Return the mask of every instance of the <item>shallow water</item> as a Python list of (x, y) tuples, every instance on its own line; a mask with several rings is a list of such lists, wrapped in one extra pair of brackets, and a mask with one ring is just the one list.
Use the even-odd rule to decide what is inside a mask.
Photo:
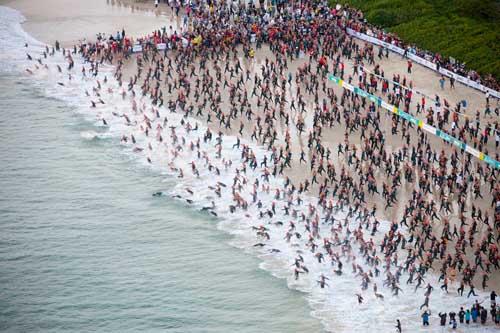
[(104, 33), (106, 37), (124, 29), (127, 35), (135, 38), (150, 34), (154, 30), (166, 26), (172, 25), (176, 27), (178, 20), (162, 10), (145, 10), (118, 0), (88, 0), (84, 1), (66, 0), (43, 0), (42, 7), (36, 2), (29, 0), (0, 0), (0, 4), (11, 6), (19, 10), (30, 19), (23, 23), (23, 28), (38, 40), (52, 44), (58, 39), (63, 45), (71, 46), (83, 39), (95, 39), (97, 33)]
[[(222, 147), (224, 160), (234, 163), (227, 169), (215, 155), (215, 142), (201, 142), (200, 149), (221, 172), (217, 176), (189, 146), (206, 131), (202, 123), (196, 132), (187, 128), (198, 121), (159, 108), (159, 119), (153, 114), (149, 98), (136, 98), (140, 111), (132, 111), (130, 94), (122, 98), (109, 66), (102, 66), (99, 78), (106, 103), (91, 109), (84, 90), (93, 91), (96, 82), (73, 71), (72, 79), (56, 70), (55, 65), (65, 63), (61, 53), (44, 61), (49, 67), (34, 70), (34, 62), (27, 62), (25, 52), (40, 56), (41, 46), (21, 29), (19, 13), (0, 7), (0, 35), (5, 41), (0, 46), (1, 97), (0, 136), (5, 156), (2, 160), (0, 218), (6, 221), (1, 227), (0, 267), (7, 272), (0, 282), (1, 301), (0, 312), (1, 327), (10, 330), (81, 331), (168, 330), (176, 332), (240, 331), (247, 332), (317, 332), (323, 329), (317, 317), (327, 330), (338, 332), (393, 331), (395, 318), (402, 318), (405, 330), (430, 331), (421, 327), (419, 306), (423, 298), (423, 289), (414, 294), (412, 286), (403, 286), (403, 294), (393, 298), (385, 287), (386, 301), (377, 300), (371, 291), (364, 291), (365, 304), (358, 305), (354, 294), (360, 290), (359, 278), (347, 268), (341, 277), (334, 276), (331, 264), (320, 264), (303, 239), (287, 243), (283, 238), (287, 226), (280, 227), (276, 222), (288, 223), (290, 217), (278, 212), (271, 218), (259, 216), (259, 210), (254, 203), (245, 211), (230, 212), (227, 204), (233, 200), (229, 186), (217, 200), (212, 189), (220, 181), (230, 185), (241, 162), (240, 152), (232, 147), (237, 138), (225, 135)], [(437, 312), (468, 303), (453, 294), (441, 294), (432, 299), (432, 311)], [(273, 189), (282, 187), (283, 179), (271, 178), (269, 193), (259, 192), (265, 210), (276, 201), (281, 208), (284, 200), (273, 197)], [(311, 272), (295, 281), (291, 265), (300, 250)], [(268, 226), (270, 237), (267, 248), (253, 247), (258, 240), (250, 227)], [(154, 129), (168, 116), (168, 125), (154, 135), (147, 136), (141, 127), (145, 116), (151, 116)], [(217, 201), (218, 220), (196, 210), (213, 201)], [(177, 143), (167, 126), (176, 127), (176, 136), (187, 142), (177, 158), (172, 152)], [(248, 185), (261, 178), (262, 169), (245, 171)], [(330, 278), (330, 288), (320, 289), (316, 281), (322, 273)], [(185, 169), (184, 179), (177, 179), (166, 165)], [(120, 144), (121, 135), (137, 137), (137, 144)], [(313, 197), (303, 197), (304, 204), (296, 209), (307, 213), (307, 204), (316, 202)], [(253, 152), (261, 161), (266, 151), (250, 143)], [(241, 189), (241, 195), (250, 201), (251, 185)], [(199, 179), (190, 171), (193, 160), (200, 169)], [(34, 72), (33, 76), (20, 75), (28, 65)], [(127, 127), (121, 116), (124, 112), (133, 120)], [(322, 224), (321, 233), (326, 237), (330, 226)], [(163, 191), (167, 196), (151, 197), (155, 191)], [(432, 331), (442, 331), (432, 318)], [(170, 195), (182, 195), (183, 199), (174, 201)], [(141, 147), (145, 150), (135, 154), (132, 147)], [(383, 276), (375, 279), (380, 287), (383, 283)], [(279, 249), (279, 253), (270, 252), (270, 246)], [(476, 325), (471, 331), (485, 331)], [(438, 276), (429, 276), (434, 285)], [(192, 199), (192, 205), (186, 205), (186, 198)], [(345, 218), (345, 212), (340, 212), (337, 218)], [(296, 222), (301, 232), (305, 225)], [(105, 85), (104, 75), (111, 79)], [(22, 48), (26, 40), (30, 48)], [(76, 59), (78, 69), (83, 65)]]
[(97, 331), (240, 332), (316, 332), (322, 330), (319, 322), (311, 317), (305, 300), (300, 293), (289, 289), (279, 280), (258, 268), (258, 260), (229, 245), (231, 237), (217, 229), (217, 221), (169, 199), (151, 197), (154, 191), (172, 186), (157, 174), (130, 162), (113, 140), (87, 139), (80, 134), (96, 130), (95, 126), (76, 114), (66, 103), (45, 97), (25, 79), (8, 75), (0, 78), (0, 141), (3, 150), (0, 171), (0, 331)]

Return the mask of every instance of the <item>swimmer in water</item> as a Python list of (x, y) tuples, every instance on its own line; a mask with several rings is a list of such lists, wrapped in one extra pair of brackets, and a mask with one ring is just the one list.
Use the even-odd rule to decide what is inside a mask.
[[(296, 280), (311, 267), (324, 267), (325, 277), (343, 278), (342, 262), (353, 264), (353, 278), (366, 291), (372, 283), (377, 300), (385, 297), (376, 290), (376, 283), (382, 281), (395, 297), (400, 289), (398, 280), (403, 275), (416, 276), (416, 293), (423, 294), (422, 281), (433, 278), (426, 267), (457, 267), (458, 279), (467, 281), (498, 267), (498, 249), (480, 246), (483, 238), (491, 245), (498, 241), (493, 227), (483, 234), (477, 223), (494, 226), (494, 217), (485, 217), (487, 210), (473, 209), (467, 198), (473, 195), (479, 200), (484, 194), (494, 205), (500, 189), (496, 183), (496, 171), (450, 148), (441, 152), (423, 131), (409, 123), (385, 114), (367, 99), (357, 97), (341, 87), (330, 87), (326, 75), (332, 70), (354, 85), (377, 91), (376, 84), (388, 85), (382, 97), (399, 103), (402, 110), (410, 100), (399, 86), (374, 75), (373, 79), (359, 66), (349, 79), (343, 65), (372, 59), (373, 50), (353, 42), (338, 25), (319, 10), (310, 19), (324, 30), (320, 34), (302, 30), (301, 20), (289, 19), (274, 26), (281, 38), (266, 38), (271, 54), (257, 65), (261, 58), (257, 46), (253, 60), (246, 56), (251, 50), (235, 40), (212, 41), (210, 46), (201, 43), (197, 48), (177, 48), (164, 53), (146, 49), (137, 60), (137, 69), (130, 78), (127, 94), (117, 96), (131, 105), (118, 112), (127, 126), (124, 134), (131, 139), (134, 153), (155, 151), (155, 159), (147, 158), (148, 163), (168, 167), (181, 178), (189, 181), (199, 176), (210, 190), (209, 196), (233, 213), (243, 213), (240, 223), (250, 226), (266, 225), (267, 229), (253, 229), (270, 244), (258, 243), (254, 247), (269, 247), (267, 252), (275, 254), (271, 240), (286, 239), (281, 249), (306, 254), (294, 266)], [(121, 61), (128, 53), (88, 42), (77, 49), (90, 66), (89, 75), (80, 74), (94, 86), (92, 94), (99, 104), (114, 106), (113, 89), (121, 85)], [(205, 19), (224, 37), (224, 32), (249, 31), (246, 20), (229, 21), (222, 10), (215, 8), (215, 14)], [(468, 253), (479, 251), (475, 258), (477, 273), (453, 253), (452, 241), (464, 244)], [(455, 133), (465, 132), (464, 140), (487, 146), (480, 130), (472, 134), (466, 122), (457, 119)], [(379, 228), (384, 205), (391, 214), (403, 207), (403, 218), (388, 224), (386, 232)], [(429, 112), (427, 121), (439, 122), (443, 132), (451, 128), (451, 121), (441, 119), (442, 114), (423, 106), (422, 114)], [(57, 65), (59, 83), (72, 87), (77, 80), (67, 81), (71, 60), (65, 57), (68, 67)], [(300, 56), (293, 51), (297, 40), (307, 41), (307, 60), (294, 62)], [(114, 79), (103, 78), (98, 67), (104, 63), (117, 65)], [(449, 231), (444, 222), (450, 207), (457, 210), (457, 221), (449, 222)], [(169, 42), (181, 36), (159, 32), (155, 37)], [(330, 142), (328, 138), (330, 132), (344, 133), (343, 141)], [(192, 117), (200, 121), (200, 133), (194, 133)], [(104, 109), (97, 117), (105, 123), (110, 115)], [(217, 217), (213, 203), (204, 210)], [(159, 106), (161, 94), (167, 97), (164, 108)], [(259, 15), (242, 7), (242, 15)], [(437, 222), (442, 224), (443, 233), (432, 227)], [(296, 67), (292, 76), (287, 66), (292, 63)], [(202, 7), (193, 11), (205, 18)], [(291, 50), (282, 51), (281, 45), (292, 45)], [(325, 72), (323, 53), (329, 55)], [(409, 288), (413, 289), (414, 279), (407, 278)], [(194, 24), (192, 34), (204, 28)], [(286, 181), (290, 171), (298, 176)], [(192, 204), (203, 199), (183, 199)], [(487, 122), (481, 119), (481, 128), (487, 128)], [(145, 150), (138, 147), (133, 132)], [(237, 44), (247, 49), (240, 54)], [(389, 84), (400, 90), (399, 97)], [(306, 5), (300, 11), (309, 12), (310, 8)], [(377, 70), (383, 71), (379, 64), (373, 63)], [(324, 265), (338, 265), (337, 270)], [(451, 109), (448, 118), (456, 114)], [(456, 234), (451, 232), (456, 223)]]
[(329, 285), (326, 282), (326, 280), (330, 280), (322, 274), (321, 276), (320, 274), (320, 280), (319, 280), (316, 282), (320, 285), (321, 289), (324, 289), (326, 285), (327, 286)]

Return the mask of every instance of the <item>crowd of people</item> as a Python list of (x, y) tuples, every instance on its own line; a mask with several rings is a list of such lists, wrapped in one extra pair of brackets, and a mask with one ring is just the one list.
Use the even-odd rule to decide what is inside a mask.
[[(299, 2), (291, 6), (280, 5), (277, 9), (273, 7), (267, 10), (251, 6), (222, 6), (214, 13), (214, 4), (209, 4), (208, 10), (202, 11), (188, 7), (183, 15), (183, 20), (189, 17), (192, 29), (186, 29), (182, 32), (164, 28), (148, 36), (132, 41), (125, 37), (112, 38), (111, 48), (114, 52), (123, 49), (132, 50), (133, 42), (140, 43), (144, 49), (154, 48), (159, 44), (166, 44), (166, 49), (193, 48), (200, 42), (204, 48), (217, 47), (221, 42), (226, 46), (243, 45), (243, 50), (247, 56), (255, 52), (251, 44), (254, 40), (257, 48), (267, 42), (272, 49), (288, 56), (291, 60), (308, 55), (333, 58), (333, 73), (351, 81), (359, 76), (359, 87), (373, 93), (380, 89), (383, 94), (388, 93), (387, 100), (406, 112), (410, 112), (410, 105), (413, 100), (420, 99), (416, 106), (416, 114), (422, 112), (429, 123), (483, 152), (488, 155), (490, 151), (486, 146), (488, 142), (494, 142), (496, 148), (500, 143), (500, 125), (498, 121), (481, 123), (481, 114), (500, 114), (498, 103), (489, 97), (483, 111), (477, 111), (474, 117), (464, 115), (463, 110), (465, 106), (461, 101), (453, 105), (436, 95), (433, 99), (426, 96), (415, 96), (411, 80), (402, 74), (384, 80), (384, 71), (376, 65), (373, 72), (364, 71), (364, 64), (373, 64), (376, 57), (382, 58), (385, 51), (381, 48), (377, 50), (371, 45), (365, 45), (360, 51), (358, 57), (353, 57), (350, 48), (333, 41), (333, 35), (344, 28), (346, 24), (345, 15), (336, 16), (325, 3), (317, 2), (307, 5)], [(352, 60), (355, 64), (353, 74), (344, 75), (345, 61)], [(224, 29), (219, 29), (220, 22), (210, 22), (214, 15), (220, 20), (227, 20), (223, 25)], [(180, 2), (169, 2), (173, 9), (178, 10)], [(346, 60), (334, 55), (339, 48)], [(326, 46), (320, 43), (318, 37), (325, 37)], [(443, 89), (446, 81), (443, 76), (440, 80), (440, 84)], [(450, 87), (454, 88), (454, 79), (450, 78)], [(499, 153), (495, 151), (494, 159), (499, 160)], [(355, 43), (346, 36), (347, 43)], [(226, 27), (228, 21), (234, 23)], [(388, 87), (393, 84), (392, 92)], [(384, 55), (388, 56), (387, 49)]]
[[(343, 28), (347, 27), (357, 31), (394, 45), (436, 64), (437, 68), (444, 68), (454, 73), (470, 79), (476, 82), (494, 90), (500, 91), (500, 85), (496, 79), (490, 74), (482, 76), (472, 69), (467, 69), (465, 64), (461, 63), (454, 59), (443, 57), (439, 53), (435, 53), (419, 48), (415, 45), (410, 45), (399, 38), (396, 34), (388, 32), (369, 23), (365, 20), (362, 11), (346, 5), (335, 8), (322, 8), (321, 10), (328, 13), (330, 20), (335, 20)], [(165, 0), (177, 14), (184, 5), (187, 9), (186, 14), (190, 15), (198, 5), (198, 1), (189, 1), (189, 5), (180, 1), (171, 1)], [(285, 1), (275, 1), (275, 6), (271, 9), (279, 11), (286, 7)], [(233, 8), (241, 7), (244, 1), (228, 1), (231, 3), (237, 2), (238, 6)], [(156, 7), (161, 1), (155, 1)], [(126, 45), (131, 49), (133, 45)], [(321, 4), (318, 0), (313, 2)], [(299, 0), (295, 2), (302, 4)], [(136, 41), (142, 43), (140, 39)]]
[[(199, 1), (192, 7), (180, 8), (179, 3), (170, 3), (179, 17), (188, 17), (189, 28), (179, 32), (166, 27), (143, 39), (143, 52), (132, 59), (124, 41), (128, 38), (124, 31), (113, 39), (114, 47), (103, 41), (87, 42), (74, 47), (73, 54), (81, 54), (86, 62), (81, 71), (84, 77), (97, 77), (101, 63), (116, 65), (115, 78), (122, 90), (123, 98), (131, 98), (132, 108), (112, 115), (146, 134), (148, 144), (139, 147), (133, 135), (123, 135), (122, 142), (134, 146), (134, 151), (145, 154), (148, 162), (155, 163), (151, 151), (170, 145), (168, 167), (183, 179), (189, 171), (196, 177), (205, 172), (219, 176), (225, 169), (235, 173), (232, 186), (214, 184), (211, 189), (216, 197), (231, 195), (232, 202), (215, 202), (205, 209), (217, 215), (217, 207), (228, 206), (231, 214), (257, 206), (259, 214), (255, 227), (256, 247), (277, 253), (284, 249), (269, 248), (273, 237), (284, 238), (290, 246), (301, 246), (292, 264), (292, 277), (299, 282), (311, 265), (332, 265), (332, 276), (318, 276), (318, 288), (328, 288), (328, 281), (346, 274), (345, 262), (359, 285), (358, 303), (362, 303), (368, 293), (378, 300), (385, 298), (376, 285), (381, 282), (395, 298), (404, 288), (423, 292), (423, 308), (429, 309), (433, 287), (430, 282), (435, 274), (444, 294), (455, 281), (460, 285), (456, 292), (461, 296), (467, 286), (467, 297), (476, 296), (476, 284), (488, 292), (488, 280), (500, 270), (500, 188), (497, 169), (428, 135), (418, 127), (384, 111), (368, 100), (346, 90), (332, 86), (327, 77), (332, 73), (410, 112), (414, 96), (401, 86), (411, 86), (411, 76), (395, 75), (391, 81), (384, 79), (384, 70), (377, 62), (388, 55), (368, 44), (360, 44), (345, 33), (343, 20), (332, 19), (331, 9), (323, 2), (294, 2), (270, 8), (247, 4), (239, 6), (216, 6), (213, 2)], [(442, 110), (418, 100), (417, 114), (424, 114), (427, 121), (485, 152), (499, 152), (489, 139), (498, 133), (498, 121), (490, 123), (478, 113), (474, 121), (460, 119), (455, 112), (445, 110), (460, 109), (460, 104)], [(180, 113), (204, 122), (208, 129), (192, 142), (182, 139), (178, 127), (192, 133), (193, 125), (187, 120), (171, 126), (162, 106), (172, 113)], [(241, 150), (241, 161), (229, 163), (222, 148), (225, 135), (238, 137), (233, 149)], [(102, 83), (97, 80), (93, 93), (88, 93), (91, 109), (105, 104)], [(244, 139), (268, 149), (259, 159)], [(138, 95), (151, 98), (151, 109), (141, 106)], [(194, 160), (183, 166), (177, 157), (184, 154)], [(269, 179), (283, 179), (283, 186), (271, 187)], [(264, 58), (259, 67), (254, 65), (255, 51)], [(212, 156), (204, 148), (204, 144), (217, 147)], [(361, 69), (370, 65), (377, 77)], [(259, 177), (250, 178), (249, 171), (259, 170)], [(133, 63), (133, 69), (127, 78), (125, 67)], [(156, 44), (167, 43), (165, 50), (159, 51)], [(281, 213), (288, 222), (275, 220)], [(305, 205), (305, 196), (315, 199)], [(263, 200), (271, 193), (274, 200)], [(447, 104), (436, 95), (438, 103)]]
[[(219, 20), (226, 20), (234, 23), (222, 30), (215, 24), (211, 22), (214, 8), (212, 3), (207, 11), (192, 10), (190, 6), (183, 17), (188, 16), (193, 28), (179, 33), (171, 27), (159, 30), (150, 35), (133, 41), (141, 44), (144, 49), (153, 49), (159, 44), (166, 44), (166, 50), (197, 47), (192, 41), (198, 41), (205, 48), (217, 47), (221, 42), (226, 46), (243, 45), (243, 50), (247, 56), (254, 53), (251, 41), (255, 41), (256, 49), (265, 43), (270, 44), (271, 48), (288, 56), (291, 60), (309, 55), (333, 58), (333, 73), (347, 80), (360, 79), (359, 87), (373, 93), (380, 90), (382, 94), (388, 94), (387, 100), (406, 112), (410, 112), (410, 103), (419, 98), (416, 108), (416, 114), (423, 113), (428, 123), (446, 131), (451, 135), (487, 154), (491, 151), (486, 146), (488, 142), (494, 142), (496, 148), (500, 143), (500, 126), (498, 119), (492, 122), (481, 123), (481, 114), (500, 114), (498, 103), (489, 97), (483, 111), (477, 111), (474, 117), (464, 115), (463, 110), (465, 105), (459, 102), (454, 105), (436, 95), (433, 99), (427, 96), (416, 96), (410, 79), (403, 75), (398, 75), (391, 78), (384, 78), (384, 71), (376, 65), (373, 72), (364, 71), (364, 65), (374, 64), (376, 57), (381, 58), (388, 55), (387, 51), (367, 44), (360, 51), (358, 56), (354, 57), (351, 49), (333, 40), (333, 36), (343, 29), (346, 25), (344, 16), (334, 16), (326, 4), (316, 3), (309, 6), (299, 3), (295, 5), (276, 9), (263, 10), (254, 6), (222, 7), (215, 13)], [(111, 47), (114, 51), (119, 51), (123, 48), (131, 50), (134, 43), (124, 35), (122, 39), (112, 38)], [(345, 62), (352, 60), (355, 64), (353, 73), (344, 75)], [(444, 89), (446, 79), (442, 77), (439, 84)], [(346, 41), (359, 47), (353, 40), (345, 36)], [(346, 60), (335, 54), (339, 48)], [(318, 37), (324, 37), (326, 45), (319, 43)], [(172, 8), (179, 8), (179, 3), (171, 2)], [(454, 79), (450, 77), (450, 87), (454, 88)], [(495, 151), (494, 159), (499, 160), (499, 153)], [(392, 84), (392, 91), (388, 88)]]
[(339, 14), (347, 18), (346, 25), (354, 30), (363, 33), (399, 47), (420, 57), (434, 63), (438, 66), (446, 69), (454, 73), (470, 79), (496, 91), (500, 91), (500, 83), (490, 74), (480, 76), (475, 70), (466, 68), (465, 64), (461, 63), (457, 60), (442, 56), (438, 53), (434, 53), (430, 51), (422, 49), (415, 45), (409, 44), (400, 39), (396, 34), (387, 32), (380, 28), (368, 23), (364, 18), (363, 12), (357, 9), (347, 6), (342, 8)]
[[(440, 325), (443, 326), (449, 325), (452, 329), (456, 329), (460, 323), (460, 325), (468, 325), (480, 322), (483, 326), (487, 323), (488, 317), (488, 309), (482, 305), (477, 301), (472, 305), (470, 309), (464, 309), (462, 306), (458, 312), (452, 311), (448, 313), (439, 311), (438, 316), (440, 319)], [(500, 324), (500, 305), (497, 305), (496, 300), (497, 295), (493, 290), (490, 295), (490, 308), (489, 313), (491, 317), (491, 321), (497, 325)], [(426, 311), (421, 315), (423, 327), (431, 325), (429, 319), (431, 315), (431, 311)]]

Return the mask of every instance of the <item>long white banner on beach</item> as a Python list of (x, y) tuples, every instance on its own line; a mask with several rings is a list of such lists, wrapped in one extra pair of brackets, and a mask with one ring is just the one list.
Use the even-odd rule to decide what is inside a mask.
[(368, 98), (372, 101), (377, 103), (378, 105), (392, 113), (397, 115), (407, 121), (436, 136), (483, 161), (491, 165), (496, 169), (500, 169), (500, 162), (468, 145), (445, 132), (430, 125), (417, 118), (416, 118), (393, 105), (381, 100), (381, 98), (352, 85), (333, 75), (329, 75), (329, 80), (334, 82), (345, 89), (353, 92), (364, 98)]
[[(500, 93), (490, 88), (484, 86), (470, 79), (457, 74), (441, 67), (438, 72), (445, 76), (452, 77), (457, 81), (468, 86), (481, 91), (485, 93), (489, 92), (490, 95), (500, 99)], [(347, 27), (347, 33), (352, 36), (377, 45), (385, 47), (390, 50), (401, 55), (405, 54), (403, 49), (394, 45), (365, 34), (361, 33)], [(412, 53), (408, 52), (407, 57), (415, 62), (420, 64), (437, 72), (437, 67), (435, 63), (422, 58)]]

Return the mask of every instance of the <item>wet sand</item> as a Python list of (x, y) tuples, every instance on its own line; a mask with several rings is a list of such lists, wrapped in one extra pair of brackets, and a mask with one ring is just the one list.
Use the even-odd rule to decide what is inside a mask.
[(23, 28), (31, 35), (42, 42), (53, 45), (57, 39), (64, 46), (72, 46), (82, 39), (95, 40), (98, 33), (105, 33), (107, 38), (111, 34), (115, 34), (125, 28), (126, 34), (134, 37), (147, 35), (153, 31), (169, 24), (171, 18), (163, 10), (153, 10), (144, 6), (137, 6), (132, 2), (127, 2), (116, 0), (90, 0), (86, 1), (68, 0), (45, 0), (41, 1), (19, 0), (0, 0), (0, 5), (8, 6), (21, 11), (27, 19), (23, 24)]
[[(129, 36), (138, 37), (149, 34), (152, 30), (177, 23), (167, 6), (162, 3), (156, 11), (151, 3), (136, 3), (132, 1), (107, 1), (92, 0), (88, 2), (53, 0), (36, 3), (26, 0), (12, 2), (8, 1), (0, 1), (0, 3), (21, 10), (28, 20), (22, 25), (26, 31), (42, 41), (52, 44), (56, 39), (69, 46), (84, 38), (93, 39), (98, 32), (115, 33), (124, 28)], [(445, 98), (453, 105), (464, 99), (469, 103), (465, 113), (473, 118), (477, 109), (482, 112), (482, 118), (491, 122), (497, 120), (494, 115), (485, 118), (483, 113), (485, 101), (484, 95), (478, 91), (456, 83), (454, 90), (450, 89), (448, 81), (444, 91), (439, 88), (439, 75), (414, 63), (412, 75), (406, 73), (406, 60), (390, 52), (388, 59), (376, 60), (384, 70), (386, 78), (392, 78), (392, 74), (401, 74), (413, 82), (413, 88), (433, 97), (438, 92), (441, 98)], [(399, 201), (396, 206), (385, 211), (379, 197), (366, 196), (368, 206), (377, 205), (377, 215), (380, 220), (391, 220), (399, 222), (404, 205), (415, 186), (404, 182), (398, 194)], [(272, 59), (272, 53), (265, 47), (257, 52), (253, 61), (239, 57), (244, 71), (247, 67), (253, 74), (260, 71), (260, 66), (266, 57)], [(324, 129), (323, 141), (332, 152), (332, 156), (336, 156), (336, 146), (344, 141), (344, 132), (337, 129)], [(295, 160), (292, 169), (288, 169), (287, 176), (297, 183), (311, 178), (309, 169)], [(307, 136), (299, 134), (292, 124), (289, 129), (292, 137), (292, 151), (296, 157), (303, 148), (306, 152)], [(387, 147), (397, 150), (401, 145), (400, 136), (390, 135), (391, 118), (382, 116), (384, 128), (387, 135)], [(135, 56), (125, 64), (123, 80), (125, 85), (136, 70)], [(490, 204), (491, 197), (488, 193), (484, 200), (475, 200), (468, 198), (469, 206), (473, 201), (476, 206), (493, 214)], [(218, 121), (210, 124), (210, 128), (227, 134), (238, 135), (239, 123), (233, 122), (231, 130), (218, 127)], [(431, 138), (431, 144), (436, 149), (443, 149), (451, 153), (454, 149), (437, 138)], [(304, 64), (309, 59), (299, 59), (289, 63), (288, 71), (292, 72), (295, 79), (296, 69)], [(310, 128), (313, 110), (313, 102), (307, 101), (306, 127)], [(500, 277), (498, 273), (492, 275), (489, 285), (490, 289), (500, 289)], [(278, 144), (283, 144), (285, 125), (281, 123), (281, 128), (277, 129), (279, 136)], [(243, 136), (248, 139), (251, 134), (251, 124), (246, 121)], [(342, 156), (335, 161), (337, 172), (344, 164), (348, 170), (345, 160)], [(175, 100), (177, 93), (170, 95), (162, 85), (165, 102), (171, 99)], [(327, 81), (327, 88), (333, 88), (336, 94), (340, 96), (341, 88)], [(295, 95), (296, 87), (294, 83), (291, 89), (285, 93), (288, 100)], [(488, 146), (489, 154), (494, 156), (495, 149), (494, 140), (490, 140)], [(345, 66), (346, 76), (352, 73), (352, 62), (346, 61)], [(376, 182), (379, 186), (387, 180), (383, 174), (379, 174)], [(350, 137), (350, 142), (359, 145), (358, 133)], [(227, 92), (223, 95), (224, 107), (229, 108), (228, 96)], [(416, 102), (421, 99), (414, 96), (411, 110), (415, 110)], [(457, 223), (456, 215), (451, 215), (450, 223)], [(439, 222), (434, 222), (433, 227), (438, 231), (440, 227)], [(489, 189), (484, 185), (481, 192), (487, 193)], [(250, 94), (253, 82), (246, 87)], [(320, 101), (325, 96), (320, 93)], [(374, 66), (365, 66), (371, 70)], [(263, 112), (257, 109), (253, 112)], [(255, 98), (251, 102), (256, 103)]]
[[(380, 64), (385, 73), (385, 78), (392, 78), (392, 74), (399, 74), (412, 81), (414, 89), (434, 97), (437, 91), (440, 97), (446, 99), (452, 106), (465, 98), (469, 104), (466, 113), (473, 118), (477, 109), (482, 112), (481, 121), (499, 121), (493, 116), (484, 117), (485, 99), (484, 94), (458, 83), (455, 84), (455, 89), (450, 89), (448, 81), (443, 91), (439, 85), (440, 75), (414, 63), (411, 75), (406, 73), (407, 60), (393, 53), (389, 53), (389, 58), (376, 59), (376, 63)], [(296, 184), (311, 178), (312, 174), (306, 164), (299, 164), (298, 160), (301, 150), (308, 152), (307, 143), (307, 134), (300, 135), (293, 123), (287, 128), (282, 121), (277, 129), (278, 137), (277, 146), (285, 144), (284, 137), (286, 130), (290, 132), (292, 139), (291, 150), (295, 157), (291, 168), (285, 170), (285, 174)], [(385, 203), (377, 196), (366, 195), (367, 207), (377, 206), (377, 216), (380, 221), (400, 221), (404, 210), (404, 206), (411, 196), (420, 175), (418, 173), (412, 185), (403, 181), (403, 185), (398, 192), (398, 202), (392, 208), (384, 209)], [(274, 56), (265, 44), (261, 49), (257, 49), (254, 59), (245, 59), (240, 49), (239, 58), (244, 71), (250, 70), (252, 79), (244, 84), (249, 96), (254, 86), (253, 78), (256, 73), (260, 76), (260, 69), (266, 58), (274, 60)], [(343, 167), (350, 169), (343, 155), (337, 158), (337, 145), (344, 142), (345, 124), (340, 132), (338, 128), (331, 129), (324, 127), (322, 143), (331, 150), (337, 172)], [(253, 124), (242, 117), (242, 120), (232, 121), (231, 130), (221, 126), (216, 118), (208, 125), (212, 130), (229, 135), (238, 136), (239, 125), (241, 121), (245, 126), (242, 137), (249, 139), (252, 132)], [(393, 151), (402, 147), (401, 135), (391, 135), (391, 116), (381, 108), (382, 129), (386, 134), (386, 147)], [(482, 189), (484, 199), (476, 200), (470, 195), (466, 201), (469, 208), (471, 204), (493, 215), (488, 184), (483, 184)], [(137, 58), (143, 57), (137, 54), (125, 62), (123, 73), (123, 81), (125, 85), (137, 71)], [(306, 95), (307, 111), (305, 115), (306, 131), (311, 129), (314, 110), (313, 95)], [(430, 136), (431, 146), (438, 151), (443, 149), (450, 154), (455, 151), (454, 147), (446, 144), (439, 138)], [(288, 72), (292, 73), (295, 82), (296, 70), (309, 61), (309, 57), (288, 62)], [(453, 213), (448, 216), (452, 229), (455, 223), (459, 223), (456, 195), (452, 195)], [(222, 109), (226, 114), (231, 107), (228, 90), (221, 89)], [(175, 89), (169, 95), (166, 85), (161, 85), (165, 103), (176, 100), (178, 93)], [(500, 274), (493, 274), (489, 283), (490, 288), (499, 290), (500, 284)], [(331, 82), (326, 81), (327, 88), (333, 88), (337, 97), (342, 94), (341, 88)], [(353, 72), (353, 62), (344, 60), (346, 77)], [(360, 148), (359, 132), (350, 135), (350, 142)], [(296, 84), (286, 91), (286, 98), (289, 102), (296, 93)], [(379, 188), (383, 182), (390, 183), (385, 174), (376, 174)], [(490, 139), (487, 146), (491, 156), (496, 152), (494, 140)], [(414, 113), (421, 97), (413, 97), (410, 110)], [(436, 234), (441, 233), (441, 223), (435, 220), (432, 224)], [(151, 64), (143, 60), (143, 79)], [(263, 118), (265, 114), (262, 108), (255, 108), (251, 110)], [(412, 136), (411, 144), (415, 144), (417, 134), (415, 129), (410, 132)], [(196, 110), (198, 104), (190, 97), (188, 105), (192, 104)], [(209, 61), (207, 66), (213, 74), (214, 62)], [(257, 98), (253, 97), (249, 99), (252, 105), (257, 105)], [(196, 76), (189, 80), (193, 90)], [(319, 101), (327, 97), (322, 91), (319, 95)], [(175, 56), (176, 51), (170, 51), (169, 56), (172, 60)], [(291, 111), (294, 121), (298, 112)], [(351, 170), (350, 174), (358, 181), (358, 177)], [(144, 80), (139, 79), (136, 85), (141, 86)], [(433, 187), (433, 193), (439, 193), (440, 189)], [(199, 74), (199, 64), (195, 63), (196, 71)], [(173, 79), (177, 80), (178, 76), (172, 71)], [(225, 73), (226, 78), (230, 81), (229, 73)], [(373, 70), (374, 66), (366, 66), (369, 70)], [(318, 177), (318, 181), (322, 183), (323, 177)], [(313, 73), (317, 63), (313, 62)], [(479, 275), (475, 284), (479, 286)], [(164, 10), (168, 12), (168, 7), (163, 5)], [(205, 122), (207, 117), (198, 118)], [(487, 231), (481, 227), (480, 233)], [(306, 89), (300, 84), (302, 92)], [(473, 261), (470, 250), (469, 259)], [(224, 63), (218, 63), (224, 69)], [(229, 63), (234, 67), (235, 61)], [(437, 197), (430, 196), (439, 202)], [(361, 46), (365, 42), (358, 41)], [(425, 118), (420, 114), (419, 119)], [(445, 216), (439, 213), (440, 218)], [(312, 188), (317, 190), (318, 186)]]

